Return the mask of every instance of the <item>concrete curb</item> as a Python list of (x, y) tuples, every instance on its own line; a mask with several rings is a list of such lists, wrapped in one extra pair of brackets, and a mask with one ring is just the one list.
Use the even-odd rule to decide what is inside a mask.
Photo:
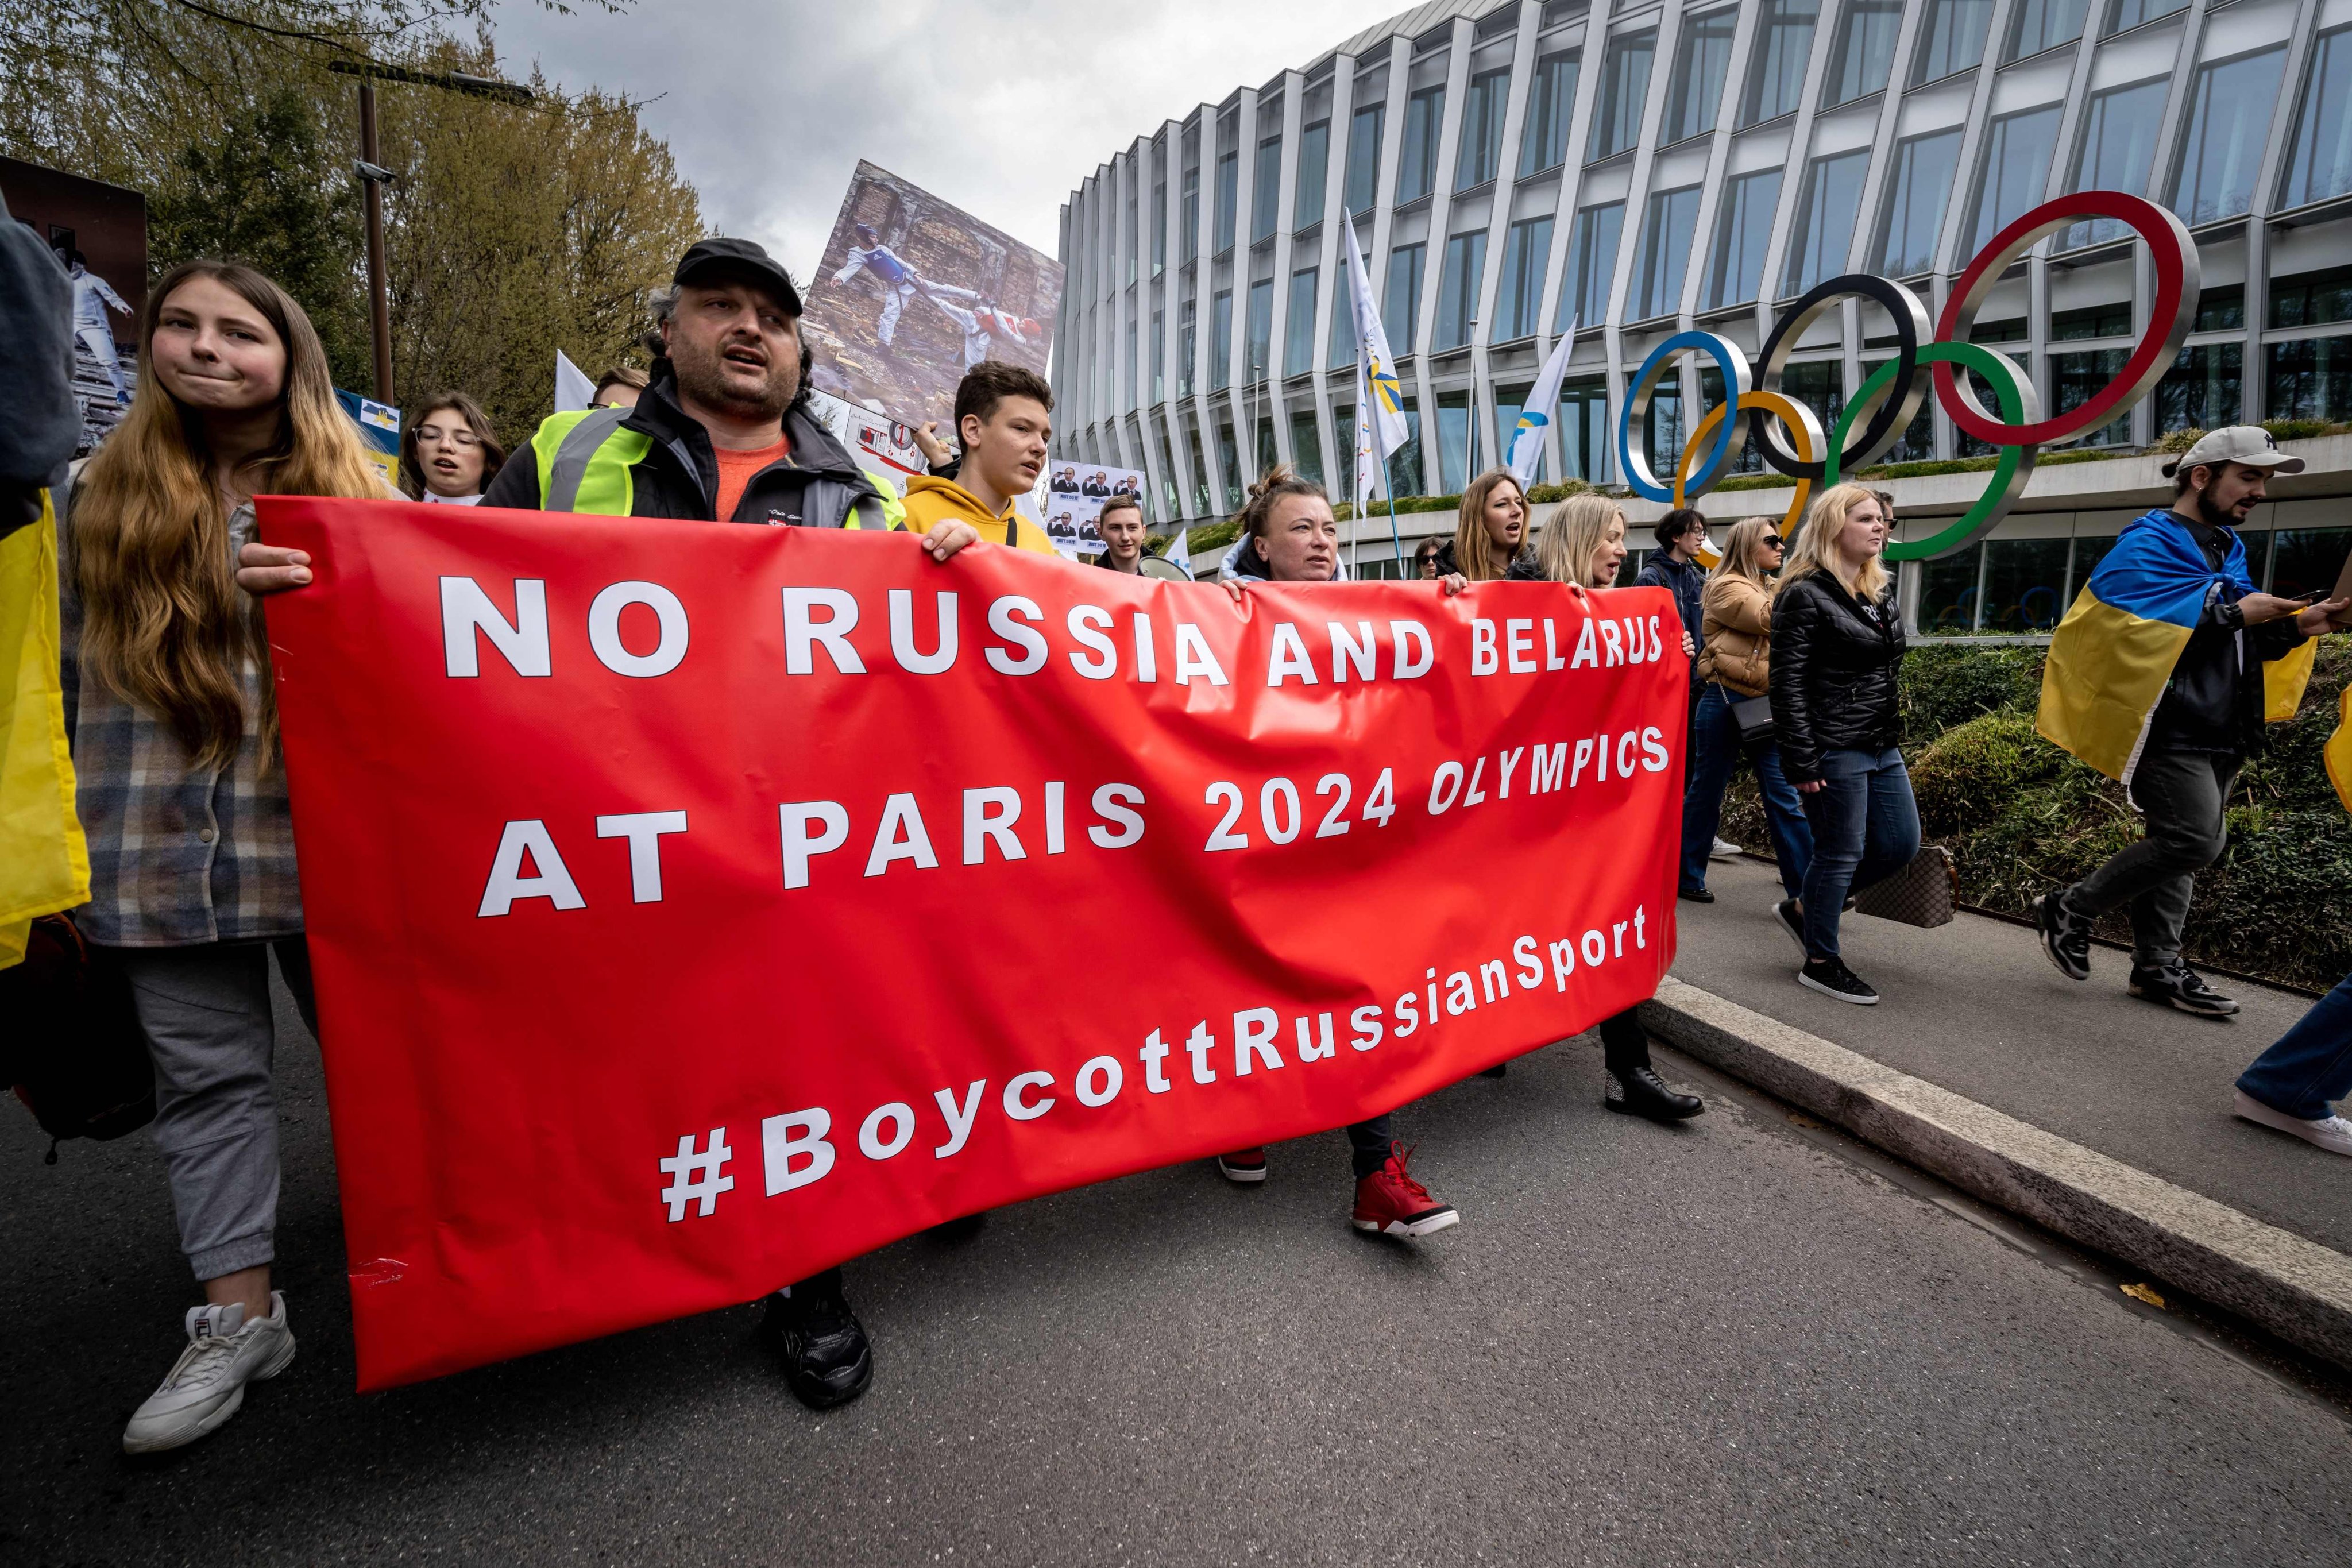
[(1774, 1019), (1669, 977), (1639, 1016), (1653, 1034), (1690, 1055), (1832, 1122), (1975, 1195), (2201, 1297), (2341, 1367), (2352, 1370), (2352, 1258), (2325, 1247)]

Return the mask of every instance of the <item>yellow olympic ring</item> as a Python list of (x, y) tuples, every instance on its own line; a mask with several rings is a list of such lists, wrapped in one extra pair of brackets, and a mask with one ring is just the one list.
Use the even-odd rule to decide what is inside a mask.
[[(1741, 394), (1736, 403), (1739, 410), (1761, 410), (1776, 416), (1791, 433), (1800, 460), (1813, 463), (1826, 447), (1818, 419), (1811, 409), (1778, 392), (1756, 390)], [(1685, 489), (1696, 455), (1705, 450), (1706, 440), (1734, 405), (1720, 402), (1709, 409), (1686, 441), (1675, 477), (1672, 503), (1676, 509), (1686, 505)], [(1812, 480), (1801, 478), (1795, 480), (1794, 498), (1778, 530), (1787, 539), (1801, 519), (1810, 498)], [(1718, 553), (1710, 549), (1701, 552), (1701, 562), (1711, 569), (1717, 563), (1705, 557)]]

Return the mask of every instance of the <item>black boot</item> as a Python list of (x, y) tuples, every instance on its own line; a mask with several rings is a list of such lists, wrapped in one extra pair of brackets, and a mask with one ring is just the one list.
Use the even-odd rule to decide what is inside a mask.
[(863, 1393), (872, 1378), (872, 1357), (866, 1335), (845, 1300), (836, 1273), (831, 1280), (803, 1281), (788, 1294), (770, 1295), (759, 1336), (780, 1356), (786, 1383), (794, 1395), (813, 1410), (823, 1410), (845, 1404)]
[(1649, 1066), (1607, 1071), (1604, 1107), (1611, 1111), (1636, 1115), (1663, 1123), (1685, 1120), (1701, 1113), (1705, 1108), (1701, 1099), (1672, 1090)]

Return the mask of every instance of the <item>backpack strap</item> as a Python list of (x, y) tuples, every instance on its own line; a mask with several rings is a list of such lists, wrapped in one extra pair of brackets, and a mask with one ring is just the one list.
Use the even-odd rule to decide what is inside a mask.
[(548, 511), (572, 511), (591, 459), (627, 416), (631, 410), (615, 407), (592, 410), (565, 434), (551, 462), (541, 507)]

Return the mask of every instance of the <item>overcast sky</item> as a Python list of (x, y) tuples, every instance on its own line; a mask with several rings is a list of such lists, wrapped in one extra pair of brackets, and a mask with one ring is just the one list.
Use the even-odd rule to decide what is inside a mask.
[(636, 0), (626, 14), (551, 16), (520, 0), (504, 0), (494, 16), (500, 55), (509, 71), (525, 74), (533, 59), (568, 89), (593, 86), (651, 100), (643, 117), (701, 193), (705, 219), (718, 230), (761, 240), (804, 280), (830, 229), (858, 158), (871, 160), (1051, 255), (1056, 251), (1058, 209), (1075, 185), (1139, 132), (1313, 57), (1404, 6), (1401, 0)]

